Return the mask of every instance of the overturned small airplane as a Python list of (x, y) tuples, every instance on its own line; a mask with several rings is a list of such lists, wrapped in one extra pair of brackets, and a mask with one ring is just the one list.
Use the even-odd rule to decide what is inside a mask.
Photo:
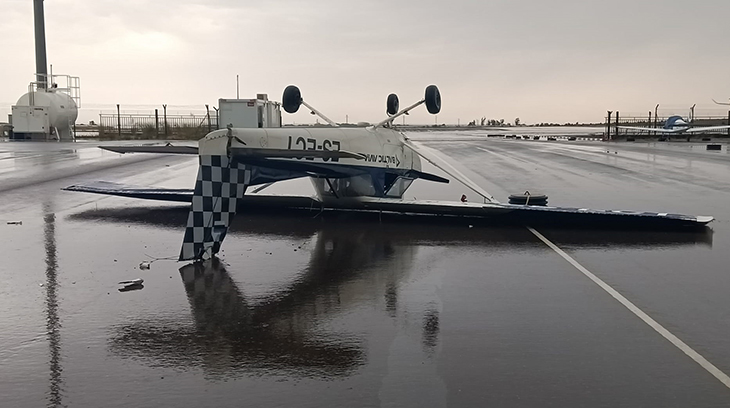
[[(392, 125), (394, 120), (424, 103), (430, 114), (440, 113), (441, 97), (436, 85), (429, 85), (422, 100), (400, 110), (398, 96), (391, 93), (387, 99), (387, 118), (372, 126), (361, 128), (342, 128), (305, 102), (297, 86), (288, 86), (283, 93), (282, 106), (286, 112), (295, 113), (302, 104), (329, 123), (330, 127), (306, 128), (230, 128), (213, 131), (198, 142), (198, 147), (184, 146), (122, 146), (101, 148), (119, 153), (198, 154), (199, 166), (195, 188), (190, 190), (133, 187), (115, 183), (99, 182), (68, 186), (65, 190), (169, 201), (192, 202), (188, 218), (179, 260), (204, 260), (217, 254), (248, 187), (260, 185), (254, 193), (278, 181), (310, 177), (317, 192), (317, 198), (291, 206), (316, 205), (317, 209), (338, 209), (494, 219), (522, 225), (574, 225), (601, 224), (613, 226), (626, 223), (632, 228), (650, 227), (671, 228), (701, 227), (712, 221), (714, 217), (647, 212), (551, 207), (540, 205), (503, 204), (453, 167), (441, 164)], [(448, 184), (447, 178), (422, 171), (421, 157), (483, 198), (483, 203), (410, 200), (401, 199), (415, 178)]]

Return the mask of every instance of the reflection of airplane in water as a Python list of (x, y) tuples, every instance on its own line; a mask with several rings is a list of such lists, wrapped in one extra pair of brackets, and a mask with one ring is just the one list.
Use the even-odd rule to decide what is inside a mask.
[[(386, 305), (394, 305), (398, 281), (410, 270), (415, 248), (393, 244), (384, 234), (364, 230), (354, 234), (348, 229), (322, 230), (318, 232), (308, 226), (293, 233), (297, 236), (310, 237), (316, 232), (317, 237), (308, 266), (289, 286), (261, 299), (248, 300), (231, 277), (223, 264), (215, 258), (203, 263), (188, 264), (180, 269), (194, 320), (194, 327), (186, 327), (179, 322), (139, 321), (119, 328), (111, 343), (111, 349), (118, 353), (173, 366), (200, 365), (211, 376), (229, 377), (244, 373), (301, 375), (306, 376), (334, 376), (347, 375), (363, 362), (365, 355), (360, 339), (355, 334), (329, 333), (317, 325), (327, 319), (362, 302), (362, 293), (386, 297)], [(292, 236), (291, 228), (275, 227), (260, 232), (264, 235)], [(261, 227), (272, 226), (262, 222)]]
[[(354, 332), (334, 330), (326, 323), (341, 314), (351, 312), (369, 302), (380, 305), (384, 318), (395, 317), (402, 303), (399, 299), (399, 285), (416, 267), (416, 256), (420, 247), (437, 246), (447, 248), (475, 247), (485, 251), (507, 247), (514, 250), (541, 245), (527, 229), (503, 228), (468, 228), (464, 225), (425, 225), (418, 223), (379, 223), (352, 217), (347, 223), (323, 222), (319, 219), (256, 214), (241, 218), (241, 223), (232, 225), (231, 233), (266, 238), (270, 240), (315, 237), (308, 265), (287, 285), (251, 300), (235, 283), (238, 273), (230, 271), (217, 259), (184, 266), (180, 271), (189, 302), (194, 323), (191, 327), (184, 322), (160, 318), (134, 321), (118, 327), (110, 341), (110, 350), (121, 356), (173, 367), (200, 367), (212, 378), (227, 378), (242, 375), (346, 376), (352, 374), (367, 358), (365, 342)], [(690, 233), (608, 232), (599, 236), (589, 231), (544, 231), (559, 242), (573, 246), (673, 246), (711, 244), (711, 234), (707, 232)], [(163, 226), (174, 230), (186, 222), (187, 208), (168, 209), (131, 208), (122, 213), (116, 210), (92, 210), (76, 215), (73, 219)], [(420, 317), (423, 347), (433, 349), (438, 341), (439, 313), (427, 309)]]

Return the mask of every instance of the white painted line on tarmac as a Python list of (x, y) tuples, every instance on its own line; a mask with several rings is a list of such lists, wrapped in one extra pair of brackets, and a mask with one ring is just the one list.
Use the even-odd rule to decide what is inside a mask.
[(730, 389), (730, 377), (719, 369), (681, 340), (661, 325), (613, 288), (589, 271), (557, 246), (533, 228), (527, 227), (528, 230), (563, 258), (595, 283), (619, 302), (662, 336), (683, 352)]

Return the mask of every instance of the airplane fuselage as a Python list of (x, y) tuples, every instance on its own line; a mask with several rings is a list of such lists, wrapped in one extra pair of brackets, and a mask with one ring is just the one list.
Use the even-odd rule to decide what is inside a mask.
[[(313, 183), (320, 198), (347, 196), (401, 197), (413, 179), (411, 170), (421, 171), (420, 157), (404, 144), (405, 135), (389, 128), (288, 128), (236, 128), (213, 131), (199, 141), (199, 155), (226, 155), (238, 149), (247, 149), (261, 153), (259, 159), (254, 155), (245, 157), (246, 163), (266, 168), (266, 176), (254, 181), (251, 185), (304, 176), (312, 176)], [(360, 157), (312, 157), (306, 153), (324, 151), (353, 153)], [(268, 152), (288, 153), (302, 151), (302, 157), (265, 157)], [(331, 173), (333, 177), (313, 176), (313, 169), (321, 169)]]

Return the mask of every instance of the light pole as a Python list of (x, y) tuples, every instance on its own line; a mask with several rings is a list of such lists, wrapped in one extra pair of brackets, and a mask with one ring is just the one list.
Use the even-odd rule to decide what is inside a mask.
[[(690, 112), (689, 125), (691, 126), (694, 121), (694, 111), (696, 104), (693, 104), (690, 108)], [(690, 141), (691, 133), (687, 133), (687, 142), (689, 142)]]

